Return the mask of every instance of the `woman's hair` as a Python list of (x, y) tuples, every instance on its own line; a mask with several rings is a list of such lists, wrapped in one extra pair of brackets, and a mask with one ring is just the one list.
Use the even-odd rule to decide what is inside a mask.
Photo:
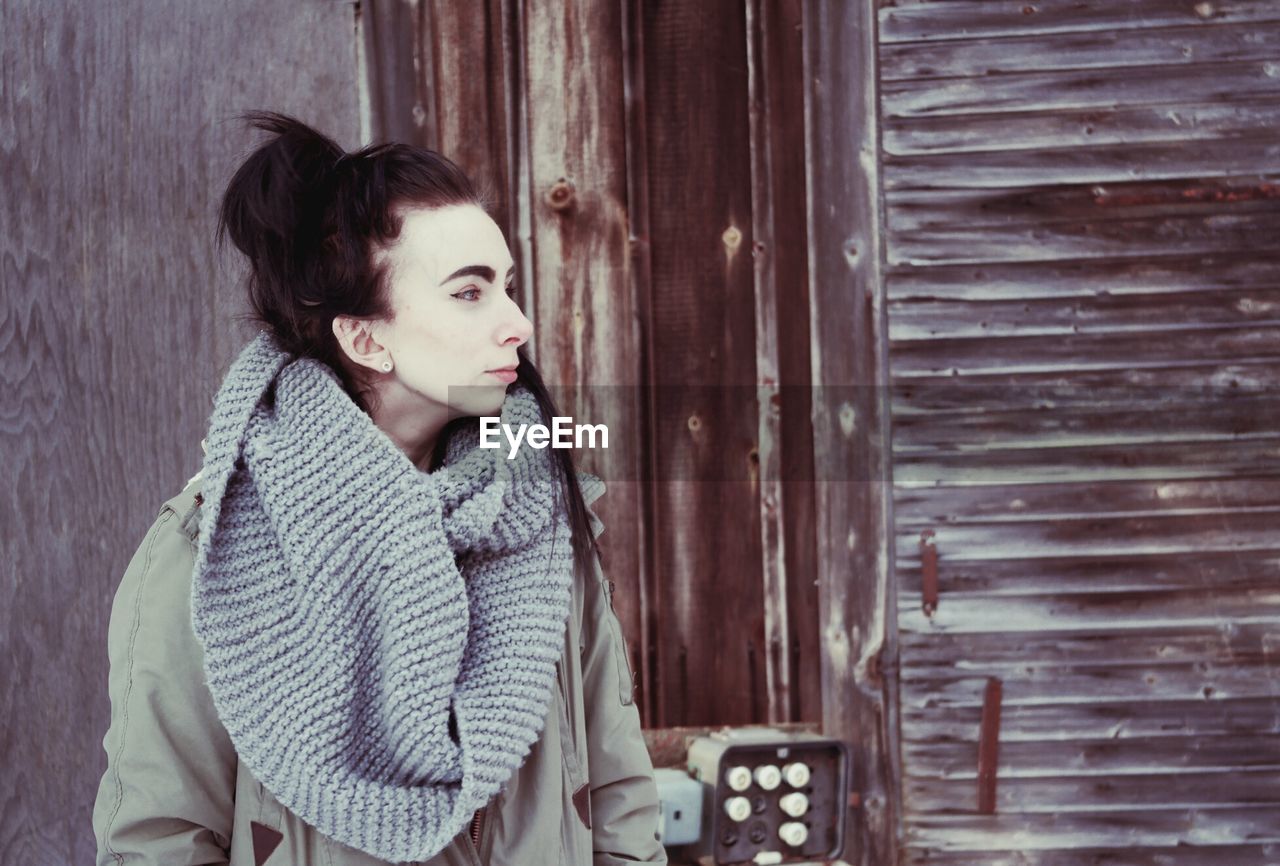
[[(241, 118), (272, 135), (239, 166), (222, 196), (216, 238), (220, 250), (228, 237), (249, 260), (248, 295), (254, 324), (271, 332), (286, 352), (323, 361), (334, 371), (355, 403), (369, 413), (377, 395), (359, 365), (348, 364), (331, 326), (335, 316), (392, 319), (386, 261), (379, 255), (399, 237), (404, 210), (473, 205), (490, 212), (489, 204), (459, 167), (435, 150), (399, 143), (373, 144), (349, 154), (329, 138), (295, 118), (271, 111), (250, 111)], [(575, 564), (584, 576), (591, 575), (591, 557), (599, 553), (569, 449), (552, 449), (552, 462), (571, 527)], [(535, 396), (547, 426), (559, 413), (540, 376), (521, 345), (518, 349), (517, 379)], [(465, 418), (451, 421), (438, 436), (433, 462), (443, 455), (449, 436)]]

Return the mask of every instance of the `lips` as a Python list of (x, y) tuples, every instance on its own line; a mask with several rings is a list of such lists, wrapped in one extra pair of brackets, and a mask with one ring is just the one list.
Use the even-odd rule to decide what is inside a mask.
[(490, 376), (494, 376), (508, 384), (516, 380), (516, 365), (513, 363), (504, 367), (499, 367), (494, 370), (486, 370)]

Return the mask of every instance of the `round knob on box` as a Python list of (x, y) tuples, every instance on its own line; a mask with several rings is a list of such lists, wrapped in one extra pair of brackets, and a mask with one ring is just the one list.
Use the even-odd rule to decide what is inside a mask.
[(781, 797), (779, 803), (780, 808), (788, 815), (792, 817), (798, 817), (804, 814), (808, 810), (809, 802), (805, 794), (798, 792), (792, 792)]
[(739, 765), (729, 769), (726, 774), (726, 782), (732, 790), (740, 792), (745, 790), (750, 787), (752, 780), (752, 774), (748, 767)]
[(779, 837), (786, 844), (795, 847), (802, 845), (807, 839), (808, 833), (808, 829), (803, 823), (797, 822), (788, 822), (783, 824), (779, 828)]
[(734, 796), (725, 801), (724, 806), (724, 810), (730, 819), (736, 822), (742, 822), (751, 815), (751, 806), (750, 802), (747, 798), (739, 796)]
[(756, 767), (754, 774), (754, 778), (757, 784), (764, 790), (772, 790), (777, 788), (781, 782), (781, 772), (777, 766), (771, 764), (767, 764)]
[(802, 787), (808, 783), (811, 777), (811, 773), (810, 769), (805, 763), (798, 762), (788, 764), (783, 767), (783, 776), (788, 784), (793, 787)]

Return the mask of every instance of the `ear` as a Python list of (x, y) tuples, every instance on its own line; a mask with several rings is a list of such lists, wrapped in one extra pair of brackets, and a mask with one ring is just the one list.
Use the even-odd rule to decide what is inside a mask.
[(342, 351), (352, 363), (379, 371), (383, 361), (392, 360), (389, 351), (376, 339), (373, 322), (344, 315), (335, 316), (332, 324), (333, 332)]

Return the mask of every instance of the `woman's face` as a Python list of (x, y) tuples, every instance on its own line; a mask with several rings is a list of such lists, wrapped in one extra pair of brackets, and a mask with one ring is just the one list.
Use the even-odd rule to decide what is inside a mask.
[[(514, 275), (513, 261), (499, 226), (480, 208), (469, 204), (430, 210), (405, 210), (400, 238), (385, 254), (393, 319), (372, 323), (372, 336), (384, 352), (372, 357), (384, 410), (380, 414), (402, 427), (438, 427), (457, 417), (499, 414), (509, 383), (489, 371), (518, 364), (517, 348), (529, 340), (533, 327), (507, 292)], [(383, 373), (380, 366), (385, 357), (395, 365), (390, 373)]]

